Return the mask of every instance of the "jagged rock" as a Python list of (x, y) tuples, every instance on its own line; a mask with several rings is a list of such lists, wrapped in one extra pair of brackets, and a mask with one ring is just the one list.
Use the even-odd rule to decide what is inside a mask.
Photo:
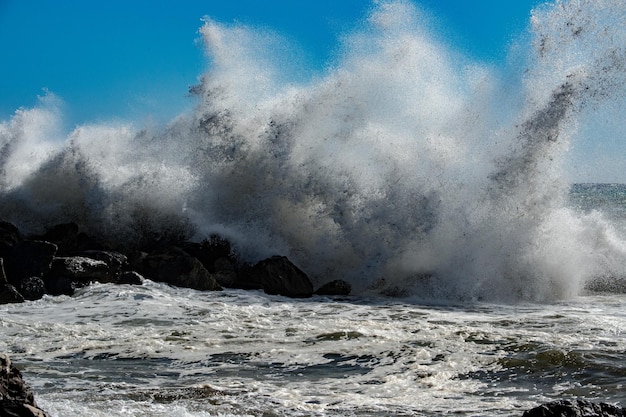
[(163, 282), (176, 286), (190, 288), (200, 290), (220, 290), (222, 289), (215, 279), (206, 269), (199, 260), (189, 254), (180, 248), (172, 246), (154, 251), (134, 262), (139, 267), (138, 272), (154, 281)]
[(523, 413), (523, 417), (622, 417), (626, 416), (625, 409), (605, 403), (595, 403), (584, 400), (560, 400), (541, 405)]
[(50, 417), (47, 413), (38, 407), (35, 401), (33, 392), (30, 388), (24, 381), (20, 371), (12, 365), (11, 361), (8, 356), (4, 354), (0, 354), (0, 416), (5, 417)]
[(144, 277), (140, 274), (134, 271), (125, 271), (120, 274), (117, 279), (116, 283), (119, 284), (142, 285), (143, 283)]
[(57, 251), (57, 246), (49, 242), (34, 240), (24, 240), (15, 244), (11, 251), (5, 259), (5, 270), (8, 281), (15, 286), (19, 286), (22, 280), (31, 277), (41, 277), (49, 271), (53, 259)]
[(34, 301), (42, 298), (46, 291), (44, 282), (41, 278), (37, 277), (30, 277), (22, 280), (18, 288), (20, 293), (22, 294), (25, 300)]
[(273, 294), (296, 298), (303, 298), (312, 296), (313, 292), (313, 287), (307, 275), (292, 263), (287, 257), (281, 256), (273, 256), (273, 257), (260, 261), (256, 265), (240, 274), (236, 283), (236, 287), (244, 289), (261, 289), (268, 294)]
[(0, 287), (0, 304), (19, 303), (24, 302), (24, 298), (17, 290), (13, 285), (9, 284), (2, 284)]
[(345, 281), (341, 280), (335, 280), (325, 284), (316, 291), (315, 294), (320, 295), (336, 295), (345, 296), (350, 294), (351, 290), (351, 284)]

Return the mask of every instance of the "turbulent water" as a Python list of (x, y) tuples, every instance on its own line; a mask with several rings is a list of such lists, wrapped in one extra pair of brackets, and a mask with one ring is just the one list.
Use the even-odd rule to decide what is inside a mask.
[(358, 31), (346, 36), (333, 64), (306, 83), (293, 75), (279, 39), (253, 29), (206, 20), (201, 30), (211, 68), (191, 90), (197, 101), (195, 109), (162, 126), (115, 122), (86, 124), (64, 133), (63, 117), (51, 93), (36, 108), (20, 109), (0, 126), (0, 217), (34, 234), (57, 222), (76, 221), (85, 232), (123, 248), (136, 248), (151, 240), (203, 239), (216, 232), (231, 241), (240, 259), (251, 262), (273, 254), (285, 255), (309, 274), (316, 286), (338, 277), (351, 282), (358, 299), (294, 301), (243, 292), (200, 293), (147, 283), (144, 287), (92, 286), (72, 298), (50, 298), (2, 309), (0, 347), (23, 365), (44, 406), (57, 415), (437, 415), (451, 412), (469, 415), (505, 415), (554, 396), (567, 395), (621, 402), (624, 314), (620, 295), (580, 297), (587, 282), (597, 279), (620, 281), (626, 274), (626, 238), (623, 185), (569, 185), (565, 163), (570, 143), (605, 117), (597, 112), (623, 104), (626, 81), (626, 5), (614, 0), (570, 0), (542, 5), (532, 11), (528, 35), (515, 44), (504, 68), (473, 61), (446, 45), (417, 6), (404, 1), (378, 3)]
[(624, 296), (606, 295), (588, 296), (544, 306), (533, 304), (499, 305), (480, 303), (420, 304), (411, 299), (367, 298), (327, 299), (293, 300), (252, 292), (229, 290), (217, 293), (178, 289), (148, 282), (144, 287), (97, 285), (83, 289), (73, 297), (48, 297), (36, 302), (0, 307), (0, 351), (9, 353), (35, 391), (38, 404), (55, 416), (404, 416), (412, 415), (521, 416), (522, 412), (547, 400), (574, 397), (626, 404), (626, 370), (623, 359), (626, 348)]

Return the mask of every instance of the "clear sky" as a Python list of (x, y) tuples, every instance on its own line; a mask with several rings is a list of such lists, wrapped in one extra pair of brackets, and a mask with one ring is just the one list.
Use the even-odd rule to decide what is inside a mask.
[[(178, 113), (190, 104), (186, 94), (188, 87), (194, 84), (207, 65), (199, 39), (198, 31), (203, 15), (222, 23), (238, 23), (270, 29), (287, 38), (303, 50), (311, 68), (319, 70), (330, 60), (338, 45), (337, 39), (365, 18), (373, 3), (366, 0), (330, 0), (300, 1), (262, 0), (117, 0), (97, 1), (77, 0), (0, 0), (0, 120), (6, 120), (17, 108), (33, 106), (45, 88), (63, 99), (66, 122), (71, 125), (114, 118), (140, 118), (153, 113), (157, 119), (166, 119)], [(494, 61), (503, 60), (509, 42), (527, 26), (532, 7), (541, 2), (536, 0), (422, 0), (415, 2), (431, 12), (435, 20), (435, 27), (461, 51), (480, 60)]]

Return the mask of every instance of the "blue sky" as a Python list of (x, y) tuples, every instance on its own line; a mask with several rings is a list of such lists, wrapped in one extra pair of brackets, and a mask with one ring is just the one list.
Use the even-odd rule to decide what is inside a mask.
[[(238, 23), (270, 29), (289, 39), (302, 50), (311, 69), (320, 71), (331, 59), (338, 45), (337, 39), (357, 26), (365, 18), (373, 3), (363, 0), (280, 1), (276, 0), (116, 0), (100, 1), (70, 0), (0, 0), (0, 120), (6, 120), (17, 108), (33, 106), (45, 88), (64, 100), (64, 114), (68, 125), (119, 118), (142, 118), (152, 114), (158, 119), (167, 119), (191, 104), (185, 93), (207, 66), (207, 61), (197, 40), (202, 17), (207, 16), (221, 23)], [(434, 18), (434, 27), (457, 48), (476, 59), (496, 62), (504, 59), (507, 44), (527, 26), (531, 8), (541, 2), (534, 0), (423, 0), (416, 3), (430, 12)]]

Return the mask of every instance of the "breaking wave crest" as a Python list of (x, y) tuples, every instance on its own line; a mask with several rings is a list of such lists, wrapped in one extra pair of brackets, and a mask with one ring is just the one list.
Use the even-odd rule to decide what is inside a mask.
[(345, 38), (342, 55), (322, 76), (305, 83), (290, 83), (282, 68), (287, 57), (275, 55), (277, 38), (242, 26), (227, 26), (207, 19), (201, 31), (212, 67), (191, 90), (198, 102), (193, 112), (179, 116), (166, 126), (139, 127), (131, 123), (102, 123), (81, 125), (65, 136), (59, 127), (61, 116), (50, 93), (36, 108), (18, 110), (12, 118), (0, 124), (0, 216), (34, 233), (56, 223), (70, 221), (121, 246), (138, 247), (148, 239), (202, 239), (215, 232), (231, 240), (242, 258), (252, 261), (276, 253), (287, 255), (318, 283), (338, 278), (350, 281), (356, 290), (452, 299), (545, 300), (576, 295), (587, 280), (598, 276), (625, 276), (626, 243), (610, 222), (597, 213), (581, 214), (568, 207), (564, 157), (582, 114), (590, 114), (599, 104), (622, 97), (626, 74), (626, 5), (609, 0), (581, 0), (545, 5), (533, 11), (528, 45), (505, 70), (470, 61), (441, 42), (420, 10), (409, 2), (381, 2), (372, 12), (362, 30)]

